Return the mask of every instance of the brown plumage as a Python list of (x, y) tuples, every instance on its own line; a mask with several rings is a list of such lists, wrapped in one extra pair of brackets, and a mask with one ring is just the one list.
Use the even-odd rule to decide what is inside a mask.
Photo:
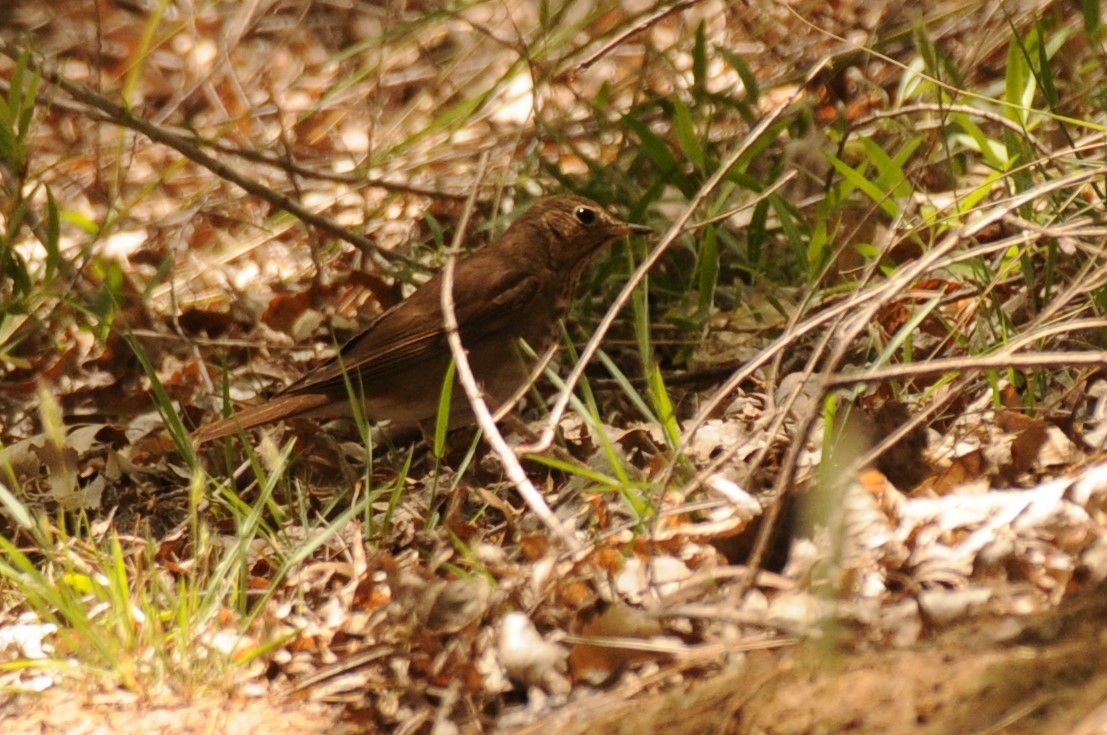
[[(556, 339), (559, 321), (566, 315), (582, 271), (603, 246), (618, 237), (649, 232), (648, 228), (624, 223), (587, 198), (566, 194), (540, 200), (518, 218), (497, 241), (457, 261), (454, 278), (454, 302), (459, 331), (472, 368), (492, 410), (510, 398), (529, 374), (516, 349), (521, 338), (540, 354)], [(444, 376), (451, 360), (441, 305), (441, 273), (430, 279), (407, 299), (381, 314), (360, 334), (345, 345), (338, 356), (313, 369), (266, 402), (201, 427), (193, 436), (197, 444), (290, 417), (328, 418), (351, 414), (347, 381), (364, 399), (366, 416), (373, 421), (389, 420), (404, 427), (435, 420)], [(451, 419), (469, 421), (472, 413), (463, 390), (456, 385), (452, 395)]]

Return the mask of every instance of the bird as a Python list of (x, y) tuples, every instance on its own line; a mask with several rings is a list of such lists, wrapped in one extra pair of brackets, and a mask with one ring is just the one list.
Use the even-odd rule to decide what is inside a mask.
[[(624, 222), (596, 202), (581, 196), (566, 194), (541, 198), (516, 219), (497, 240), (459, 259), (455, 266), (453, 295), (458, 331), (471, 367), (490, 409), (495, 411), (525, 385), (530, 373), (518, 350), (521, 340), (541, 355), (558, 338), (560, 322), (568, 313), (584, 269), (610, 242), (626, 236), (648, 234), (651, 228)], [(352, 415), (351, 396), (361, 396), (365, 416), (372, 422), (389, 421), (392, 426), (416, 428), (433, 422), (438, 415), (441, 392), (452, 359), (441, 301), (442, 273), (436, 274), (407, 298), (379, 315), (361, 332), (342, 347), (336, 356), (314, 368), (267, 400), (201, 426), (193, 435), (195, 445), (293, 417), (325, 419)], [(451, 429), (472, 421), (472, 410), (465, 392), (455, 385), (449, 416)]]

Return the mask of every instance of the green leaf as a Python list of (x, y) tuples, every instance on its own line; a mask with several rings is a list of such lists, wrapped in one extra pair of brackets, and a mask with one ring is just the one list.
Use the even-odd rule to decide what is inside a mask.
[(878, 172), (877, 182), (880, 187), (889, 192), (900, 201), (907, 199), (912, 193), (911, 183), (904, 171), (903, 166), (922, 142), (922, 136), (915, 136), (907, 141), (893, 159), (871, 138), (861, 137), (861, 143)]
[(628, 113), (622, 119), (623, 125), (630, 130), (640, 143), (640, 151), (657, 167), (657, 180), (676, 186), (689, 198), (694, 195), (696, 188), (683, 173), (680, 163), (666, 142), (653, 132), (647, 124), (636, 114)]
[(0, 505), (5, 509), (12, 520), (24, 529), (27, 530), (34, 528), (34, 521), (30, 513), (24, 504), (11, 492), (2, 484), (0, 484)]
[(769, 198), (778, 217), (781, 229), (794, 251), (797, 255), (804, 252), (804, 235), (796, 220), (796, 216), (786, 200), (778, 195), (774, 194)]
[(1098, 35), (1101, 24), (1101, 13), (1099, 0), (1084, 0), (1081, 4), (1085, 31), (1090, 36), (1094, 37)]
[[(1053, 79), (1050, 60), (1050, 53), (1046, 43), (1037, 43), (1038, 58), (1037, 61), (1038, 65), (1037, 72), (1039, 84), (1041, 85), (1047, 104), (1051, 109), (1055, 109), (1059, 103), (1059, 95)], [(1042, 34), (1039, 28), (1039, 36)]]
[(930, 313), (940, 305), (945, 297), (945, 293), (939, 293), (917, 308), (910, 317), (897, 331), (873, 363), (874, 367), (884, 366), (890, 362), (896, 351), (910, 339), (915, 334), (917, 329)]
[(980, 152), (986, 162), (996, 170), (1007, 171), (1013, 164), (1012, 158), (1005, 144), (991, 138), (983, 132), (977, 124), (967, 115), (957, 113), (951, 116), (964, 131), (967, 135), (952, 135), (952, 141), (959, 141), (968, 148)]
[(854, 168), (835, 156), (828, 155), (831, 164), (847, 182), (866, 195), (885, 211), (891, 218), (898, 218), (901, 213), (900, 206), (894, 197), (884, 191), (881, 187), (874, 183), (861, 171)]
[(46, 269), (44, 279), (47, 283), (51, 282), (56, 274), (61, 261), (60, 246), (60, 218), (58, 206), (51, 189), (46, 187), (47, 202), (46, 219), (45, 225), (46, 235), (45, 242), (42, 243), (47, 252), (46, 263)]
[(437, 410), (434, 440), (434, 456), (440, 458), (445, 454), (446, 439), (449, 429), (453, 390), (455, 386), (456, 366), (455, 360), (451, 359), (444, 378)]
[(645, 420), (660, 424), (652, 410), (639, 393), (626, 375), (610, 357), (602, 349), (597, 352), (597, 357), (607, 370), (628, 399), (642, 415)]
[(675, 130), (677, 137), (686, 156), (698, 170), (703, 171), (706, 167), (706, 158), (704, 150), (696, 133), (695, 127), (689, 107), (683, 101), (675, 99), (673, 101)]
[(715, 226), (710, 225), (705, 228), (700, 244), (697, 267), (698, 273), (699, 297), (698, 312), (700, 316), (706, 318), (710, 313), (711, 306), (713, 306), (719, 271), (718, 235)]
[(706, 95), (707, 70), (708, 64), (706, 46), (705, 22), (701, 21), (696, 31), (695, 41), (692, 52), (693, 91), (694, 97), (698, 103), (702, 103)]
[(1004, 175), (1000, 172), (991, 172), (980, 185), (960, 198), (956, 202), (957, 211), (962, 214), (972, 211), (981, 201), (995, 190), (995, 183)]
[(728, 49), (716, 46), (716, 49), (735, 71), (741, 80), (748, 99), (750, 103), (756, 103), (760, 94), (760, 89), (756, 76), (742, 60), (738, 55)]
[(751, 264), (756, 267), (761, 265), (762, 257), (768, 235), (767, 227), (770, 204), (768, 200), (762, 199), (755, 206), (746, 230), (747, 248), (747, 256)]
[(1035, 78), (1029, 65), (1027, 51), (1037, 43), (1038, 37), (1036, 31), (1032, 31), (1025, 39), (1025, 46), (1015, 37), (1009, 45), (1007, 60), (1007, 71), (1005, 81), (1005, 99), (1008, 104), (1006, 110), (1008, 117), (1020, 125), (1025, 127), (1037, 88)]
[(619, 481), (583, 465), (563, 460), (547, 454), (537, 454), (527, 458), (528, 460), (569, 474), (587, 479), (604, 488), (615, 489), (622, 485)]
[(830, 255), (830, 251), (826, 220), (822, 218), (816, 222), (812, 231), (807, 250), (807, 263), (808, 273), (814, 275), (819, 273), (826, 263)]
[(175, 445), (191, 467), (195, 467), (198, 461), (188, 431), (175, 407), (174, 401), (160, 379), (153, 363), (136, 337), (126, 331), (123, 336), (137, 359), (150, 383), (156, 410), (161, 414), (164, 423)]
[(681, 443), (681, 432), (679, 423), (676, 417), (675, 411), (664, 381), (664, 377), (659, 365), (655, 363), (649, 374), (649, 394), (656, 413), (660, 420), (660, 427), (665, 434), (669, 447), (679, 447)]

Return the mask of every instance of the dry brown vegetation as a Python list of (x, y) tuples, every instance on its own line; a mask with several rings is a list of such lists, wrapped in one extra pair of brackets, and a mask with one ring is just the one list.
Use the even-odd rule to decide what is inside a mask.
[[(0, 718), (13, 732), (981, 732), (1102, 733), (1101, 583), (1107, 578), (1107, 465), (1103, 464), (1105, 289), (1104, 25), (1096, 2), (768, 2), (472, 2), (448, 6), (336, 0), (130, 3), (100, 0), (0, 4), (0, 684)], [(440, 267), (466, 214), (465, 246), (480, 247), (539, 195), (584, 193), (658, 233), (619, 244), (592, 269), (554, 366), (503, 431), (516, 449), (555, 427), (553, 445), (520, 456), (528, 477), (573, 535), (564, 545), (524, 505), (498, 457), (474, 431), (391, 437), (357, 421), (292, 421), (197, 450), (188, 433), (233, 405), (260, 401), (319, 361)], [(565, 414), (549, 409), (592, 335), (601, 351), (587, 362)]]

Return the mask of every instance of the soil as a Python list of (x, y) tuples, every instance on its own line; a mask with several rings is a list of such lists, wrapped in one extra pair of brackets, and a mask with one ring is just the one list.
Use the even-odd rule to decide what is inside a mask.
[(907, 649), (891, 650), (874, 645), (830, 650), (814, 641), (783, 650), (752, 652), (743, 666), (707, 679), (692, 680), (682, 687), (670, 687), (662, 697), (627, 698), (620, 691), (575, 704), (519, 732), (530, 734), (556, 732), (562, 735), (675, 735), (679, 733), (725, 733), (729, 735), (809, 735), (815, 733), (938, 735), (950, 733), (995, 733), (1035, 735), (1088, 735), (1107, 732), (1107, 640), (1102, 633), (1107, 616), (1107, 588), (1100, 587), (1083, 594), (1050, 613), (1031, 619), (995, 618), (974, 621), (936, 633), (928, 641)]

